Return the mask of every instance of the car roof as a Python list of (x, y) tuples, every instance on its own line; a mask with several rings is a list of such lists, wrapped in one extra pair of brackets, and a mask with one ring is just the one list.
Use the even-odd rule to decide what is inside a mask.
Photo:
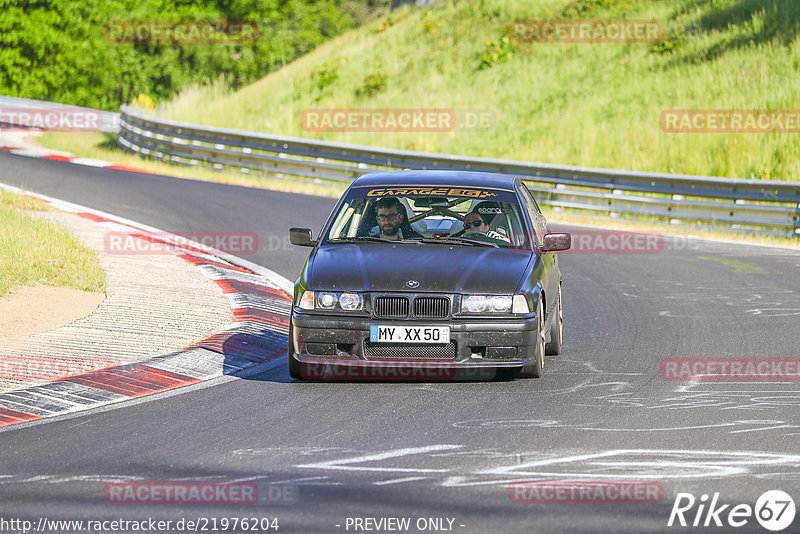
[(517, 177), (513, 175), (480, 172), (429, 170), (406, 170), (404, 171), (386, 171), (370, 173), (360, 176), (352, 183), (352, 187), (369, 186), (469, 186), (498, 189), (514, 190), (514, 183)]

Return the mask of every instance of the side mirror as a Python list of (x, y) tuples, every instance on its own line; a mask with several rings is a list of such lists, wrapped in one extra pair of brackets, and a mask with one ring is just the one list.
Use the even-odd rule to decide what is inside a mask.
[(294, 227), (289, 229), (289, 240), (291, 244), (301, 246), (315, 246), (317, 242), (312, 239), (312, 233), (311, 229), (305, 228), (298, 228)]
[(541, 248), (542, 252), (551, 252), (568, 250), (571, 246), (571, 234), (567, 233), (549, 233), (544, 235)]

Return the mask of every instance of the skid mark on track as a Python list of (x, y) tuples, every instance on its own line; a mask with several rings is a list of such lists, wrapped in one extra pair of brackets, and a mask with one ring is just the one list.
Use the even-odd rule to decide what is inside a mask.
[[(540, 450), (506, 451), (452, 444), (435, 444), (426, 446), (372, 451), (357, 455), (329, 450), (314, 453), (320, 460), (293, 466), (294, 473), (286, 473), (287, 462), (280, 460), (274, 464), (279, 473), (270, 473), (270, 464), (258, 467), (264, 473), (240, 474), (232, 479), (223, 475), (173, 477), (172, 481), (217, 481), (229, 483), (247, 482), (317, 486), (389, 486), (407, 484), (456, 488), (503, 486), (516, 482), (540, 480), (653, 480), (681, 482), (745, 477), (769, 480), (800, 480), (800, 454), (735, 450), (655, 449), (567, 450), (544, 453)], [(68, 476), (59, 475), (19, 476), (0, 478), (0, 486), (28, 484), (102, 485), (111, 482), (130, 482), (143, 480), (140, 476), (113, 474), (87, 474)]]
[(780, 317), (800, 315), (800, 308), (755, 308), (746, 310), (746, 312), (755, 316), (768, 317)]
[(358, 465), (352, 464), (359, 464), (377, 462), (384, 460), (428, 453), (443, 450), (460, 449), (462, 445), (432, 445), (430, 446), (398, 449), (364, 455), (346, 459), (332, 460), (295, 466), (302, 469), (325, 469), (347, 471), (365, 471), (431, 473), (447, 472), (447, 469), (416, 468), (400, 467), (382, 467)]
[(482, 470), (470, 476), (452, 476), (443, 481), (442, 486), (453, 487), (508, 484), (522, 480), (563, 479), (643, 479), (667, 480), (722, 478), (744, 476), (759, 476), (770, 479), (774, 473), (766, 473), (773, 468), (784, 469), (788, 467), (796, 469), (781, 474), (800, 472), (800, 455), (745, 451), (663, 450), (633, 449), (621, 449), (592, 453), (553, 457), (510, 466), (500, 466)]
[[(521, 481), (557, 479), (570, 480), (638, 479), (645, 480), (703, 480), (711, 478), (748, 477), (792, 479), (800, 476), (800, 455), (754, 451), (673, 450), (653, 449), (619, 449), (579, 453), (543, 454), (540, 450), (520, 452), (487, 451), (452, 445), (435, 445), (429, 447), (389, 450), (356, 457), (329, 458), (323, 461), (295, 466), (296, 468), (326, 471), (332, 480), (375, 485), (387, 485), (426, 481), (430, 484), (446, 487), (488, 486), (503, 485)], [(443, 447), (459, 449), (449, 453), (427, 454), (425, 450), (432, 451)], [(453, 463), (455, 453), (471, 457), (468, 461)], [(425, 468), (408, 467), (408, 461), (425, 461)], [(408, 472), (419, 472), (425, 476), (396, 476)], [(355, 481), (342, 478), (348, 475), (358, 477)]]
[(425, 477), (404, 477), (406, 478), (401, 478), (384, 481), (376, 482), (375, 481), (374, 485), (388, 485), (408, 482), (425, 480)]
[(673, 395), (659, 399), (653, 399), (641, 397), (635, 397), (627, 393), (618, 393), (595, 398), (622, 407), (651, 409), (684, 410), (693, 410), (701, 408), (716, 408), (723, 410), (773, 411), (777, 408), (791, 408), (800, 406), (800, 393), (791, 390), (792, 384), (787, 384), (787, 388), (770, 390), (756, 389), (726, 389), (699, 391), (694, 391), (687, 389), (676, 390)]
[(583, 431), (593, 433), (597, 432), (616, 433), (648, 433), (694, 431), (712, 429), (729, 429), (728, 433), (732, 434), (765, 431), (780, 429), (800, 429), (800, 425), (791, 424), (778, 420), (744, 420), (696, 425), (687, 425), (652, 428), (630, 427), (620, 427), (606, 428), (598, 426), (561, 422), (554, 420), (500, 420), (487, 419), (456, 422), (451, 425), (457, 428), (500, 429), (505, 430), (527, 428), (553, 428)]
[(237, 449), (231, 453), (238, 456), (279, 456), (284, 455), (296, 457), (297, 456), (308, 456), (329, 453), (366, 453), (366, 451), (340, 447), (266, 447), (268, 448), (245, 449)]
[[(656, 299), (661, 303), (674, 302), (679, 305), (711, 303), (730, 309), (747, 316), (774, 317), (800, 315), (800, 295), (796, 290), (759, 285), (746, 285), (742, 286), (730, 285), (717, 286), (711, 285), (701, 285), (668, 280), (652, 281), (648, 289), (651, 298)], [(658, 313), (658, 317), (708, 319), (707, 315), (661, 309)]]

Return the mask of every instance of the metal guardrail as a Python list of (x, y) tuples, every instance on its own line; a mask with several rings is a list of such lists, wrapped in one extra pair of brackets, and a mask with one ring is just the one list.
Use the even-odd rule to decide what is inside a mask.
[(624, 171), (408, 151), (337, 143), (197, 125), (150, 117), (123, 105), (118, 144), (123, 148), (145, 156), (185, 165), (206, 165), (216, 169), (273, 173), (347, 183), (365, 172), (390, 169), (428, 169), (496, 172), (522, 176), (542, 205), (607, 213), (668, 219), (672, 222), (695, 224), (698, 220), (706, 223), (750, 227), (761, 233), (800, 235), (800, 182), (785, 182)]
[(83, 107), (43, 101), (0, 95), (0, 110), (17, 109), (41, 109), (54, 110), (58, 109), (65, 110), (79, 110), (95, 112), (99, 112), (102, 118), (102, 122), (100, 131), (110, 133), (115, 133), (119, 132), (120, 113), (101, 111)]
[[(215, 169), (287, 175), (333, 182), (349, 182), (365, 172), (390, 169), (428, 169), (496, 172), (523, 176), (541, 204), (562, 208), (583, 210), (621, 216), (629, 215), (663, 219), (686, 224), (702, 223), (750, 228), (757, 232), (800, 236), (800, 182), (785, 182), (624, 171), (409, 151), (337, 143), (197, 125), (149, 117), (124, 105), (120, 113), (102, 112), (102, 132), (117, 133), (118, 146), (141, 155), (183, 165), (206, 165)], [(0, 95), (0, 108), (73, 109), (91, 110), (75, 106)]]
[[(524, 178), (540, 203), (558, 208), (584, 210), (620, 216), (630, 215), (663, 219), (685, 224), (725, 225), (752, 229), (757, 232), (800, 236), (800, 183), (625, 171), (409, 151), (337, 143), (197, 125), (149, 117), (137, 110), (122, 105), (121, 114), (101, 111), (103, 132), (117, 133), (118, 146), (144, 156), (184, 165), (205, 165), (216, 169), (295, 176), (325, 182), (349, 182), (365, 172), (390, 169), (428, 169), (496, 172), (517, 175)], [(0, 95), (0, 109), (76, 109), (94, 111), (89, 108)]]

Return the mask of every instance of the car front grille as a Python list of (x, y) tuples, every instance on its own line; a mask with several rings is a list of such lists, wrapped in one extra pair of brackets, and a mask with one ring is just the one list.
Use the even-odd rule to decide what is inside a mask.
[(420, 359), (429, 360), (454, 360), (456, 353), (455, 343), (451, 342), (447, 344), (426, 345), (420, 344), (374, 344), (370, 342), (364, 342), (364, 354), (367, 359), (372, 360)]
[(445, 297), (416, 297), (413, 303), (413, 313), (416, 318), (448, 318), (450, 310), (450, 300)]
[(383, 296), (375, 298), (373, 305), (373, 315), (378, 318), (393, 319), (399, 319), (406, 318), (409, 313), (409, 298), (405, 296)]
[(377, 296), (373, 302), (373, 317), (383, 319), (405, 319), (410, 317), (422, 319), (447, 319), (450, 315), (451, 300), (447, 297), (439, 296), (419, 296), (413, 298), (413, 306), (409, 306), (413, 295), (397, 295), (393, 296)]

